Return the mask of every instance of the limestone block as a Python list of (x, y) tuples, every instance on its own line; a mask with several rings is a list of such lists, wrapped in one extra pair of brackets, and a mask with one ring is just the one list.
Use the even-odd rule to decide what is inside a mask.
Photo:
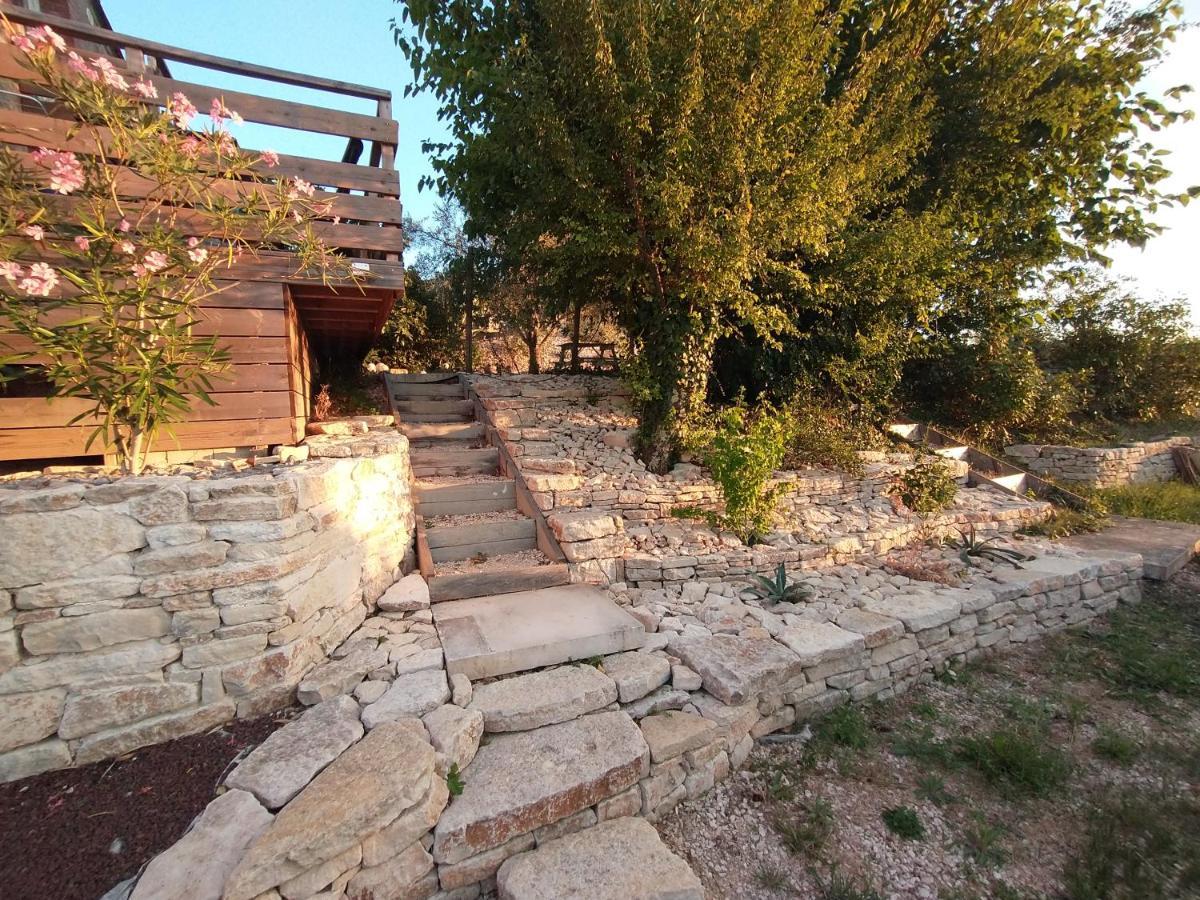
[(232, 790), (213, 800), (181, 839), (150, 861), (130, 896), (130, 900), (158, 900), (169, 897), (173, 900), (219, 900), (226, 879), (233, 870), (244, 851), (273, 822), (273, 817), (248, 792)]
[(716, 733), (716, 725), (700, 716), (680, 711), (667, 711), (642, 718), (638, 723), (650, 751), (652, 762), (657, 763), (672, 759), (688, 751), (705, 745), (712, 741)]
[(18, 780), (46, 771), (65, 767), (71, 765), (71, 754), (66, 741), (53, 739), (29, 745), (4, 753), (0, 753), (0, 783)]
[(580, 884), (586, 885), (589, 900), (704, 900), (702, 884), (685, 862), (664, 845), (652, 825), (638, 818), (626, 817), (601, 823), (594, 827), (547, 843), (536, 850), (512, 857), (498, 870), (497, 881), (500, 900), (555, 900), (572, 895)]
[(642, 802), (640, 788), (636, 785), (626, 791), (615, 796), (602, 801), (596, 805), (597, 819), (601, 822), (620, 817), (637, 815), (640, 811)]
[(450, 700), (450, 693), (445, 674), (443, 670), (426, 670), (399, 677), (382, 697), (363, 710), (362, 720), (367, 729), (371, 730), (382, 724), (400, 719), (420, 718)]
[(445, 890), (453, 890), (479, 883), (493, 876), (504, 862), (515, 854), (530, 850), (535, 846), (535, 836), (531, 834), (522, 834), (501, 845), (457, 863), (440, 865), (438, 869), (438, 876), (441, 887)]
[(862, 635), (867, 649), (872, 649), (904, 636), (904, 624), (899, 620), (858, 608), (852, 608), (840, 612), (836, 619), (837, 627)]
[(352, 692), (368, 673), (388, 664), (388, 652), (365, 646), (339, 659), (331, 660), (318, 666), (306, 675), (297, 687), (297, 700), (307, 705), (312, 705), (339, 695)]
[(340, 878), (344, 878), (347, 883), (358, 873), (361, 860), (361, 846), (355, 844), (345, 851), (300, 875), (286, 881), (278, 887), (278, 894), (286, 900), (306, 900), (311, 897), (315, 897), (324, 888), (331, 885)]
[(248, 791), (253, 794), (269, 809), (278, 809), (292, 799), (323, 769), (363, 735), (364, 729), (360, 722), (358, 705), (349, 696), (339, 696), (319, 704), (306, 712), (299, 718), (273, 733), (235, 768), (225, 781), (227, 786)]
[(204, 731), (231, 720), (235, 717), (236, 707), (232, 701), (223, 700), (206, 706), (191, 708), (138, 722), (130, 726), (89, 735), (81, 740), (75, 752), (76, 765), (85, 765), (124, 754), (132, 750)]
[(185, 522), (188, 518), (188, 499), (186, 491), (181, 486), (168, 486), (133, 498), (128, 502), (129, 513), (142, 524), (148, 526), (158, 526)]
[(54, 734), (58, 729), (66, 692), (60, 688), (7, 696), (0, 703), (0, 753), (38, 742)]
[(162, 644), (154, 640), (130, 643), (85, 653), (64, 654), (34, 665), (16, 666), (0, 676), (0, 695), (14, 693), (40, 690), (54, 686), (84, 684), (106, 678), (117, 678), (159, 671), (181, 656), (181, 648), (176, 644)]
[(428, 585), (419, 573), (412, 573), (399, 580), (380, 597), (377, 604), (380, 611), (395, 612), (407, 612), (430, 608), (430, 598)]
[(294, 685), (300, 680), (303, 674), (316, 660), (318, 652), (314, 645), (303, 640), (267, 651), (266, 653), (222, 668), (222, 677), (225, 689), (235, 697), (244, 696), (264, 687), (276, 687), (282, 684)]
[(871, 612), (901, 620), (909, 631), (916, 632), (946, 624), (959, 616), (961, 609), (961, 602), (954, 598), (929, 594), (899, 595), (883, 599), (870, 599), (864, 604), (864, 608)]
[(804, 667), (817, 665), (846, 656), (864, 649), (865, 643), (863, 636), (828, 623), (808, 622), (799, 622), (782, 630), (776, 639), (796, 653)]
[(54, 581), (23, 588), (17, 591), (14, 598), (14, 605), (19, 609), (33, 609), (103, 602), (130, 597), (138, 593), (140, 579), (126, 574), (101, 577)]
[(27, 625), (22, 632), (22, 642), (29, 653), (44, 655), (89, 651), (116, 644), (159, 637), (170, 633), (171, 615), (158, 608), (139, 609), (115, 609), (77, 617), (63, 618)]
[(592, 666), (576, 665), (520, 675), (474, 686), (470, 709), (482, 712), (487, 732), (522, 731), (569, 720), (606, 706), (617, 700), (617, 689), (612, 679)]
[(611, 678), (617, 687), (618, 698), (621, 703), (630, 703), (643, 697), (667, 682), (671, 674), (671, 664), (665, 657), (632, 651), (603, 658), (602, 671)]
[(277, 815), (274, 822), (249, 848), (226, 883), (223, 900), (250, 900), (348, 850), (418, 803), (426, 793), (433, 776), (434, 750), (405, 723), (385, 723), (343, 753)]
[(134, 572), (138, 575), (151, 575), (220, 565), (225, 559), (229, 544), (217, 541), (203, 541), (199, 542), (142, 551), (134, 560)]
[(400, 815), (378, 832), (363, 840), (363, 866), (378, 866), (390, 859), (421, 838), (435, 826), (449, 799), (449, 793), (445, 778), (433, 777), (425, 794), (418, 803)]
[(34, 490), (22, 489), (0, 491), (0, 515), (9, 515), (19, 513), (33, 513), (69, 509), (79, 506), (86, 487), (80, 484), (66, 485)]
[(435, 750), (444, 755), (461, 770), (465, 769), (476, 755), (484, 730), (484, 715), (477, 710), (469, 710), (453, 705), (444, 705), (425, 715), (422, 720), (428, 732), (431, 743)]
[(564, 542), (586, 541), (611, 536), (622, 530), (620, 519), (610, 513), (594, 510), (583, 510), (576, 512), (556, 512), (549, 516), (547, 520), (557, 539)]
[(529, 731), (500, 735), (482, 746), (467, 773), (464, 791), (438, 820), (432, 853), (439, 863), (454, 864), (598, 803), (633, 786), (648, 769), (649, 752), (638, 728), (624, 712), (603, 712)]
[(715, 635), (705, 638), (679, 638), (672, 641), (670, 648), (689, 667), (700, 674), (706, 691), (728, 704), (741, 705), (752, 697), (769, 689), (780, 689), (803, 675), (803, 663), (794, 653), (769, 638), (759, 639), (728, 635)]
[(0, 588), (20, 587), (77, 575), (80, 569), (121, 554), (139, 549), (146, 544), (145, 528), (132, 517), (109, 509), (80, 507), (75, 509), (48, 512), (20, 513), (5, 517), (4, 526), (5, 540), (0, 543)]
[(671, 684), (675, 689), (689, 692), (701, 690), (702, 680), (699, 674), (684, 665), (677, 664), (671, 666)]
[(443, 650), (436, 648), (430, 648), (411, 653), (406, 653), (395, 662), (395, 672), (397, 677), (423, 671), (441, 671), (444, 665)]
[(449, 680), (452, 693), (452, 702), (461, 707), (468, 707), (473, 697), (473, 688), (470, 680), (464, 673), (456, 673), (451, 675)]
[(63, 739), (74, 739), (196, 705), (198, 701), (198, 690), (196, 684), (172, 683), (130, 685), (104, 690), (72, 695), (65, 703), (59, 734)]
[[(348, 897), (365, 897), (374, 900), (413, 900), (431, 896), (423, 891), (413, 891), (414, 887), (434, 869), (433, 859), (418, 841), (399, 853), (380, 865), (363, 869), (351, 878), (348, 886)], [(433, 884), (436, 890), (436, 877)]]

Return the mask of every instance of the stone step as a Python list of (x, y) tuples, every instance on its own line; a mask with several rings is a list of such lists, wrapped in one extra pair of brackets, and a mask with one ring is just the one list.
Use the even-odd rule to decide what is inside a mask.
[(531, 518), (502, 518), (470, 524), (432, 526), (427, 522), (426, 537), (434, 563), (468, 559), (483, 553), (487, 557), (536, 548), (536, 526)]
[(435, 603), (487, 596), (536, 591), (540, 589), (569, 584), (570, 580), (569, 567), (564, 563), (545, 565), (524, 565), (500, 569), (489, 569), (484, 571), (434, 575), (429, 581), (431, 602)]
[(474, 680), (508, 674), (635, 649), (646, 639), (643, 625), (613, 602), (603, 590), (590, 585), (566, 585), (540, 589), (434, 603), (433, 617), (443, 644), (447, 671), (451, 674), (462, 673)]
[(483, 714), (484, 730), (492, 733), (522, 731), (570, 720), (601, 709), (618, 700), (618, 689), (613, 679), (592, 665), (568, 665), (555, 668), (522, 674), (475, 685), (472, 700), (468, 708)]
[(475, 449), (457, 449), (423, 448), (415, 449), (410, 452), (410, 460), (414, 476), (418, 478), (424, 477), (449, 476), (472, 474), (490, 474), (498, 472), (499, 458), (497, 449), (493, 447)]
[(649, 772), (649, 751), (640, 730), (624, 711), (598, 713), (529, 731), (495, 736), (482, 746), (463, 774), (464, 790), (441, 816), (434, 833), (433, 858), (442, 865), (453, 865), (503, 845), (509, 841), (577, 813), (631, 787)]
[(409, 400), (398, 400), (395, 407), (405, 420), (409, 419), (409, 414), (433, 414), (460, 415), (469, 418), (473, 417), (474, 411), (474, 403), (469, 400), (445, 399), (413, 399)]
[(542, 844), (537, 849), (518, 854), (507, 859), (497, 873), (497, 886), (501, 900), (558, 900), (569, 897), (586, 897), (590, 900), (704, 900), (702, 883), (685, 861), (667, 848), (650, 822), (637, 817), (621, 817)]
[(401, 417), (405, 422), (414, 423), (468, 423), (474, 421), (473, 415), (454, 413), (400, 413)]
[(492, 480), (494, 481), (426, 484), (418, 482), (416, 487), (422, 515), (426, 517), (475, 514), (514, 509), (516, 505), (515, 483), (511, 480)]
[(1168, 580), (1200, 553), (1200, 525), (1145, 519), (1113, 517), (1113, 526), (1096, 533), (1073, 535), (1061, 543), (1096, 557), (1121, 557), (1135, 553), (1143, 557), (1144, 577), (1153, 580)]
[(457, 383), (393, 383), (391, 385), (391, 394), (394, 400), (431, 399), (443, 398), (448, 399), (464, 399), (463, 387)]
[(402, 432), (412, 440), (446, 439), (451, 440), (476, 440), (482, 438), (485, 432), (483, 424), (476, 422), (432, 423), (416, 423), (402, 422), (400, 426)]

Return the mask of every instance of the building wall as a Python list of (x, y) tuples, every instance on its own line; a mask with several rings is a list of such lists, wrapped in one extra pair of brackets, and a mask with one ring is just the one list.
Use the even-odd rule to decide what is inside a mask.
[(0, 488), (0, 779), (118, 756), (138, 747), (205, 730), (231, 718), (255, 716), (288, 705), (301, 678), (364, 621), (380, 595), (395, 581), (410, 554), (413, 526), (407, 438), (390, 431), (365, 440), (325, 438), (315, 446), (340, 456), (216, 477), (152, 476), (111, 481), (62, 481), (43, 488), (22, 487), (19, 481)]
[[(307, 338), (283, 284), (262, 282), (236, 282), (203, 305), (198, 334), (218, 334), (231, 355), (231, 366), (213, 380), (213, 407), (196, 400), (189, 418), (158, 437), (152, 450), (160, 453), (296, 443), (303, 435), (308, 408), (310, 371)], [(86, 449), (90, 426), (68, 424), (72, 418), (89, 407), (87, 401), (65, 398), (49, 402), (41, 397), (0, 397), (0, 460), (72, 457), (103, 453), (100, 442)], [(14, 349), (28, 353), (33, 347), (17, 339), (8, 341)]]

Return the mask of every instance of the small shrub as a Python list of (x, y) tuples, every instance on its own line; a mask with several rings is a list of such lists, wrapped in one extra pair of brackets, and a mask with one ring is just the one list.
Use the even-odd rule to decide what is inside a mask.
[(948, 767), (955, 765), (956, 758), (953, 748), (947, 743), (937, 738), (931, 726), (926, 724), (917, 729), (910, 726), (892, 740), (891, 749), (895, 755), (908, 758), (927, 765), (932, 764)]
[(953, 501), (958, 492), (958, 485), (948, 466), (939, 459), (921, 459), (913, 466), (895, 476), (891, 492), (896, 497), (909, 509), (921, 515), (930, 515), (943, 509)]
[(1140, 755), (1141, 749), (1139, 744), (1131, 738), (1113, 729), (1107, 728), (1102, 728), (1092, 744), (1093, 751), (1099, 756), (1117, 763), (1123, 766), (1128, 766)]
[(848, 877), (840, 875), (835, 865), (831, 869), (828, 879), (822, 879), (818, 873), (812, 872), (821, 900), (882, 900), (882, 895), (869, 885), (862, 885)]
[(462, 794), (465, 786), (457, 763), (452, 763), (446, 775), (446, 782), (449, 793), (451, 797), (457, 797)]
[(964, 738), (958, 742), (957, 756), (978, 771), (987, 781), (1007, 794), (1026, 794), (1034, 796), (1045, 796), (1063, 785), (1071, 773), (1071, 761), (1061, 750), (1048, 743), (1044, 730), (1024, 727), (998, 729), (983, 735)]
[(871, 727), (862, 711), (858, 706), (844, 705), (832, 711), (819, 722), (815, 736), (816, 740), (854, 749), (865, 749), (870, 745)]
[(832, 832), (833, 822), (833, 813), (832, 808), (827, 801), (819, 798), (808, 804), (804, 811), (804, 818), (797, 820), (789, 820), (781, 816), (776, 818), (773, 823), (787, 849), (794, 854), (816, 856), (820, 855)]
[(789, 882), (785, 870), (768, 863), (763, 863), (755, 873), (755, 879), (760, 886), (767, 890), (775, 892), (781, 892), (789, 888)]
[(1026, 526), (1020, 530), (1020, 534), (1058, 539), (1076, 534), (1092, 533), (1102, 530), (1110, 523), (1105, 510), (1093, 503), (1090, 508), (1082, 510), (1065, 507), (1056, 507), (1046, 519)]
[(788, 407), (789, 429), (784, 465), (789, 470), (816, 466), (834, 469), (860, 476), (865, 468), (856, 451), (870, 442), (870, 429), (865, 426), (857, 426), (838, 411), (823, 403), (806, 398), (793, 403)]
[(968, 856), (979, 865), (994, 866), (1003, 864), (1007, 858), (1007, 854), (999, 843), (1008, 830), (1002, 825), (991, 824), (982, 814), (973, 815), (973, 822), (964, 829), (961, 836), (960, 844)]
[(925, 836), (925, 830), (917, 812), (911, 808), (906, 806), (885, 809), (882, 813), (882, 819), (888, 830), (899, 837), (908, 840), (922, 840)]
[(1129, 485), (1118, 488), (1106, 489), (1097, 492), (1098, 496), (1113, 514), (1131, 517), (1174, 521), (1200, 524), (1200, 486), (1191, 485), (1178, 481), (1160, 483)]
[(917, 782), (916, 793), (919, 798), (938, 806), (945, 806), (955, 802), (955, 798), (949, 791), (943, 778), (936, 775), (926, 775), (920, 777)]

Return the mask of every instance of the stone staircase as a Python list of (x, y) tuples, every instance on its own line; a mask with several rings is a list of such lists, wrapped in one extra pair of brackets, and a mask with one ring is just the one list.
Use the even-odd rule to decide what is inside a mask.
[(444, 645), (447, 670), (479, 679), (639, 647), (645, 629), (600, 590), (588, 585), (571, 585), (567, 562), (510, 460), (505, 463), (500, 448), (490, 445), (485, 425), (475, 419), (475, 406), (456, 374), (396, 375), (384, 375), (389, 400), (399, 427), (409, 439), (417, 517), (417, 555), (421, 573), (428, 583), (434, 618)]

